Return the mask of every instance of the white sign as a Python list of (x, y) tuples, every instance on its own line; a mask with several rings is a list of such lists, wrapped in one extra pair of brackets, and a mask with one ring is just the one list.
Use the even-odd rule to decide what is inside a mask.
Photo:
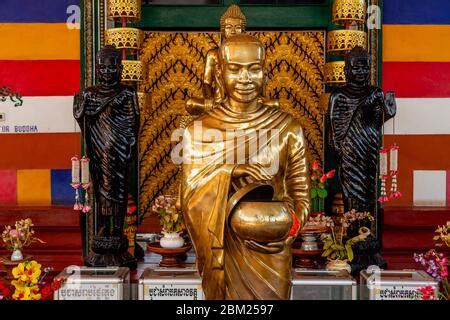
[(120, 300), (120, 289), (118, 284), (103, 284), (69, 283), (65, 283), (58, 291), (58, 300)]
[(204, 298), (203, 292), (201, 284), (145, 284), (144, 287), (144, 300), (203, 300)]
[(407, 286), (400, 285), (396, 286), (381, 286), (375, 288), (375, 300), (420, 300), (420, 292), (417, 290), (422, 287), (411, 286)]

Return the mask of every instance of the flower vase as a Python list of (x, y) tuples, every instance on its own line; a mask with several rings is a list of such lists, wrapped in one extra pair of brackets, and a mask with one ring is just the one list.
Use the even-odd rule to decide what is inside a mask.
[(331, 271), (340, 271), (344, 270), (348, 272), (350, 275), (351, 271), (351, 267), (347, 262), (347, 260), (329, 260), (326, 265), (326, 270)]
[(23, 259), (23, 255), (21, 250), (19, 249), (15, 249), (12, 253), (10, 260), (13, 261), (22, 261)]
[(183, 247), (184, 243), (184, 239), (181, 237), (179, 233), (173, 232), (172, 233), (162, 232), (164, 236), (160, 239), (160, 246), (163, 248), (179, 248)]

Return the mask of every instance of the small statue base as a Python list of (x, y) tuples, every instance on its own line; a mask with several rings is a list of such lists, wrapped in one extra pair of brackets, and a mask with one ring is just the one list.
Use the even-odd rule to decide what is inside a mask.
[(321, 255), (324, 251), (322, 249), (312, 250), (304, 250), (300, 248), (301, 244), (296, 242), (292, 245), (291, 250), (292, 254), (295, 259), (294, 268), (313, 269), (319, 269), (321, 265), (320, 261), (321, 259)]
[(94, 236), (93, 251), (85, 260), (85, 265), (89, 267), (107, 267), (112, 266), (123, 267), (127, 267), (131, 270), (135, 270), (137, 267), (137, 260), (127, 251), (128, 245), (128, 239), (125, 237), (104, 237)]
[(186, 259), (186, 254), (192, 249), (192, 245), (189, 243), (180, 248), (165, 248), (161, 247), (159, 241), (155, 242), (149, 243), (147, 249), (150, 252), (158, 254), (162, 256), (161, 261), (159, 265), (161, 267), (172, 267), (170, 268), (178, 267), (182, 267), (186, 264), (184, 262)]

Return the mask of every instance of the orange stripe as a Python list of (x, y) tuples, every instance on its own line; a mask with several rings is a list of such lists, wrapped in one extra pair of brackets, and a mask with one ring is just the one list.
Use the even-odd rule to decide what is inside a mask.
[[(450, 144), (450, 135), (400, 135), (390, 136), (384, 136), (384, 146), (387, 147), (393, 145), (395, 141), (399, 147), (399, 177), (398, 175), (399, 189), (403, 195), (401, 198), (387, 202), (387, 206), (413, 206), (413, 170), (445, 170), (450, 169), (450, 158), (448, 154), (448, 147)], [(391, 185), (389, 181), (388, 187)]]
[(80, 133), (42, 133), (40, 134), (4, 134), (0, 135), (0, 145), (2, 148), (2, 155), (0, 158), (0, 170), (15, 169), (63, 169), (71, 167), (70, 158), (75, 154), (80, 154), (81, 146)]

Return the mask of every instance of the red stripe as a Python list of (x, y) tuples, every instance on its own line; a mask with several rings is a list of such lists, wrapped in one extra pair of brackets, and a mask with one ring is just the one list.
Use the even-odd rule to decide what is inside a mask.
[(39, 133), (37, 134), (0, 134), (0, 145), (2, 149), (0, 160), (0, 170), (37, 169), (45, 169), (49, 168), (56, 169), (66, 169), (71, 168), (71, 157), (76, 154), (80, 155), (81, 146), (80, 133)]
[(450, 204), (450, 170), (447, 170), (446, 175), (446, 206), (449, 206)]
[(20, 61), (4, 60), (0, 62), (0, 83), (11, 88), (14, 92), (18, 92), (23, 96), (57, 96), (72, 95), (79, 91), (80, 87), (80, 61), (76, 60), (46, 60)]
[(418, 97), (425, 98), (441, 98), (450, 97), (450, 62), (383, 62), (383, 89), (395, 91), (397, 97), (406, 97), (414, 98)]

